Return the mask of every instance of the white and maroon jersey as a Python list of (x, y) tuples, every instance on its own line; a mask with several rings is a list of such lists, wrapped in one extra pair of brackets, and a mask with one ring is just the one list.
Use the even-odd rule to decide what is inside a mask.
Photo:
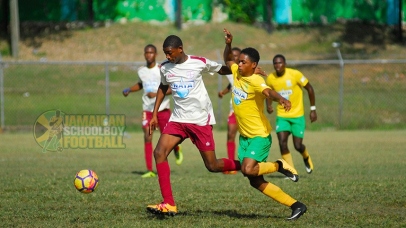
[(215, 124), (215, 119), (212, 104), (202, 78), (202, 73), (213, 73), (217, 72), (221, 69), (222, 65), (218, 63), (202, 57), (188, 55), (188, 59), (184, 62), (180, 64), (175, 64), (168, 61), (161, 64), (161, 81), (163, 85), (169, 85), (172, 90), (172, 96), (174, 100), (174, 108), (170, 120), (174, 122), (189, 123), (196, 124), (202, 126)]
[[(234, 84), (233, 79), (233, 74), (230, 74), (226, 75), (226, 76), (228, 80), (231, 85), (231, 87), (232, 89)], [(233, 112), (232, 101), (230, 98), (230, 112)]]
[[(145, 66), (140, 67), (138, 70), (138, 75), (143, 87), (144, 92), (142, 97), (143, 105), (143, 111), (147, 111), (151, 112), (153, 111), (156, 98), (150, 98), (146, 95), (150, 92), (152, 92), (156, 93), (160, 84), (161, 80), (161, 78), (158, 65), (156, 64), (153, 68), (149, 68)], [(169, 97), (165, 97), (159, 108), (159, 111), (170, 108), (170, 99)]]

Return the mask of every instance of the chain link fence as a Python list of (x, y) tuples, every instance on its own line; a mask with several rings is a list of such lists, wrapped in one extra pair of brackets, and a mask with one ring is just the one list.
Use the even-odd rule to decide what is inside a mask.
[[(0, 92), (1, 130), (6, 131), (31, 130), (34, 123), (39, 116), (46, 111), (58, 109), (68, 114), (124, 114), (126, 118), (126, 124), (127, 130), (141, 130), (142, 110), (141, 92), (132, 93), (127, 97), (122, 96), (122, 90), (135, 84), (138, 80), (135, 70), (145, 62), (60, 62), (38, 61), (0, 61)], [(287, 66), (301, 71), (309, 80), (315, 89), (318, 120), (311, 125), (309, 120), (306, 129), (313, 130), (340, 129), (406, 129), (406, 102), (404, 98), (406, 87), (406, 59), (404, 60), (349, 60), (287, 61)], [(217, 92), (229, 84), (225, 76), (207, 74), (205, 78), (205, 83), (211, 97), (216, 114), (217, 123), (215, 128), (222, 130), (226, 129), (227, 117), (229, 110), (230, 95), (226, 95), (222, 100), (217, 97)], [(260, 65), (268, 72), (273, 71), (272, 61), (261, 61)], [(308, 120), (309, 109), (307, 93), (304, 89), (305, 115)], [(273, 126), (275, 122), (275, 114), (268, 115)]]

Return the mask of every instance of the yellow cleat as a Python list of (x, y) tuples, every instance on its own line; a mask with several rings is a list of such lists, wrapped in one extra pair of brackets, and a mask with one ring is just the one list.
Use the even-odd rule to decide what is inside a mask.
[(178, 145), (178, 150), (177, 152), (175, 151), (174, 150), (175, 154), (176, 161), (175, 161), (177, 165), (181, 165), (183, 161), (183, 154), (181, 145)]
[(304, 158), (304, 160), (306, 171), (308, 174), (312, 173), (313, 169), (314, 169), (312, 161), (309, 155), (305, 160)]
[(155, 205), (148, 205), (147, 208), (148, 211), (154, 214), (161, 214), (173, 216), (177, 214), (177, 208), (176, 206), (172, 206), (166, 203), (162, 202), (162, 203)]
[(143, 178), (156, 177), (156, 173), (153, 172), (153, 171), (149, 171), (147, 172), (141, 176)]
[(294, 182), (296, 182), (300, 179), (299, 178), (297, 171), (284, 160), (283, 159), (279, 159), (275, 162), (277, 162), (279, 166), (278, 171), (279, 172), (283, 174), (289, 178)]

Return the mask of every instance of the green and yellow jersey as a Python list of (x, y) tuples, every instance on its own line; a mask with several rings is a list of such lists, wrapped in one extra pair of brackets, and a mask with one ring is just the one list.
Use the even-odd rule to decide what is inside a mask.
[(291, 68), (286, 68), (283, 76), (278, 77), (275, 72), (269, 75), (266, 80), (266, 84), (281, 95), (283, 97), (291, 102), (291, 110), (287, 113), (280, 103), (277, 107), (277, 116), (288, 118), (293, 118), (300, 117), (304, 115), (303, 99), (303, 92), (302, 88), (308, 83), (308, 79), (299, 71)]
[(264, 101), (266, 97), (262, 93), (263, 89), (270, 88), (265, 84), (265, 80), (261, 76), (256, 74), (245, 78), (238, 73), (238, 64), (232, 64), (231, 69), (233, 75), (234, 83), (232, 90), (232, 99), (234, 112), (236, 117), (240, 134), (245, 137), (252, 138), (260, 136), (261, 137), (268, 137), (272, 129), (270, 124), (264, 113)]

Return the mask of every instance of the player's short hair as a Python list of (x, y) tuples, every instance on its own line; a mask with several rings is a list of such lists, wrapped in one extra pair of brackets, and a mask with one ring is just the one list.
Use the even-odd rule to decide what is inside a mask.
[(176, 48), (181, 47), (179, 46), (183, 46), (182, 40), (177, 36), (175, 35), (171, 35), (169, 36), (165, 39), (165, 40), (163, 44), (163, 48), (171, 47)]
[(237, 51), (241, 53), (241, 49), (237, 47), (234, 47), (230, 50), (235, 51)]
[(274, 56), (273, 61), (277, 58), (282, 58), (285, 64), (286, 62), (286, 57), (285, 59), (284, 55), (280, 54), (278, 54)]
[(153, 48), (156, 54), (157, 50), (156, 46), (152, 44), (149, 44), (145, 46), (144, 49), (144, 53), (146, 49), (149, 48)]
[(250, 47), (243, 49), (241, 52), (241, 54), (243, 54), (247, 55), (252, 62), (254, 62), (258, 63), (260, 59), (260, 57), (259, 53), (255, 48)]

